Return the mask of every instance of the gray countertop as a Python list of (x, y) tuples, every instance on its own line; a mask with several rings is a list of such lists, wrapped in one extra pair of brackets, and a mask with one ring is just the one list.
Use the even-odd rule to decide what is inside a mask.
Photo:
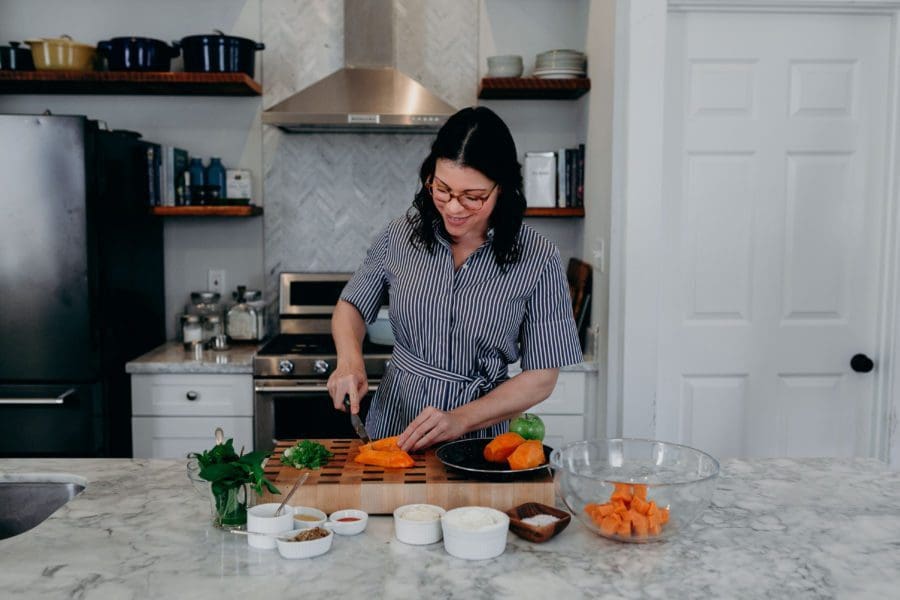
[(186, 480), (184, 461), (100, 459), (0, 459), (0, 481), (28, 472), (72, 473), (87, 479), (87, 489), (35, 529), (0, 542), (0, 587), (4, 598), (287, 598), (292, 597), (369, 598), (718, 598), (895, 598), (900, 585), (900, 475), (874, 460), (832, 460), (828, 459), (725, 461), (712, 503), (696, 523), (668, 542), (629, 546), (599, 538), (575, 521), (561, 534), (546, 544), (531, 544), (510, 533), (506, 553), (495, 559), (477, 562), (462, 561), (446, 554), (441, 544), (420, 547), (404, 545), (393, 538), (391, 517), (373, 517), (365, 534), (337, 538), (330, 553), (310, 560), (284, 560), (274, 551), (251, 550), (244, 539), (209, 526), (209, 507)]
[[(204, 350), (198, 358), (192, 351), (185, 351), (181, 342), (168, 342), (126, 364), (126, 372), (130, 374), (252, 374), (253, 357), (262, 344), (235, 344), (229, 350), (223, 351)], [(562, 367), (561, 371), (584, 372), (594, 372), (598, 370), (596, 362), (586, 361), (578, 364)], [(511, 367), (511, 374), (516, 372), (517, 365)]]
[(134, 374), (252, 374), (252, 364), (254, 355), (261, 345), (256, 343), (233, 344), (228, 351), (203, 350), (198, 356), (192, 351), (185, 350), (181, 342), (168, 342), (126, 364), (126, 373)]

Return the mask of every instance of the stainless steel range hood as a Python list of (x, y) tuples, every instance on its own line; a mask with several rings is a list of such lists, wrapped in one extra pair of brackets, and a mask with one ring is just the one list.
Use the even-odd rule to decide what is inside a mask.
[(262, 121), (292, 133), (309, 132), (387, 132), (428, 133), (437, 130), (456, 109), (407, 75), (396, 69), (396, 31), (394, 18), (394, 0), (344, 0), (344, 39), (345, 67), (263, 112)]

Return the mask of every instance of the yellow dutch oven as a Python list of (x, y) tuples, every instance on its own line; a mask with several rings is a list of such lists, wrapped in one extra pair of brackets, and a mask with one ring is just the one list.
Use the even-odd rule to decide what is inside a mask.
[(97, 50), (94, 46), (74, 41), (67, 34), (57, 38), (46, 38), (25, 40), (31, 47), (33, 60), (36, 70), (71, 70), (88, 71), (93, 70)]

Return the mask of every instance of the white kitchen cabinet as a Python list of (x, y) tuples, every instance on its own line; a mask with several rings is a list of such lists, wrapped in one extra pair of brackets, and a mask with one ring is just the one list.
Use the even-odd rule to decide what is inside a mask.
[[(587, 399), (592, 388), (589, 384), (589, 378), (595, 377), (596, 373), (592, 371), (560, 371), (555, 388), (549, 397), (526, 412), (540, 416), (544, 422), (546, 432), (544, 443), (551, 447), (556, 448), (568, 443), (593, 437), (594, 429), (591, 425), (592, 413), (588, 409)], [(521, 372), (517, 363), (510, 366), (509, 374), (510, 378)]]
[(221, 426), (227, 438), (234, 438), (235, 449), (239, 451), (243, 447), (249, 452), (253, 447), (253, 387), (251, 374), (133, 374), (132, 379), (132, 420), (133, 454), (135, 458), (183, 458), (187, 452), (205, 450), (211, 445), (215, 428)]

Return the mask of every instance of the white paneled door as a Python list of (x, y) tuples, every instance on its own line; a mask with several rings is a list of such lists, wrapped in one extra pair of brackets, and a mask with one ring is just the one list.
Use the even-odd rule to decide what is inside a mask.
[(676, 439), (721, 457), (778, 456), (846, 456), (866, 454), (872, 423), (874, 373), (857, 373), (849, 365), (857, 352), (875, 356), (883, 230), (886, 217), (885, 172), (891, 44), (890, 18), (864, 15), (759, 14), (727, 13), (670, 13), (668, 25), (660, 281), (659, 362), (655, 429), (662, 439)]

